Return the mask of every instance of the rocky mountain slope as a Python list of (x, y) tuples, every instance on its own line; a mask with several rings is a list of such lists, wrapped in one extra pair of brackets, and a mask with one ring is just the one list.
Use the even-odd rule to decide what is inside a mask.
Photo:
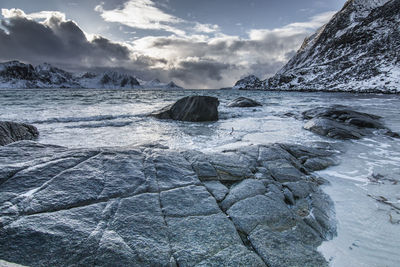
[(236, 82), (236, 83), (233, 88), (234, 89), (261, 89), (265, 88), (265, 82), (260, 80), (259, 78), (254, 75), (250, 75)]
[(9, 89), (14, 88), (18, 89), (35, 88), (77, 88), (100, 89), (183, 89), (171, 81), (169, 84), (159, 82), (156, 84), (149, 82), (143, 81), (140, 83), (137, 78), (127, 74), (120, 73), (113, 71), (107, 71), (103, 73), (95, 73), (89, 72), (79, 75), (68, 72), (46, 63), (35, 67), (30, 64), (25, 64), (18, 61), (9, 61), (11, 62), (0, 63), (0, 89)]
[[(297, 53), (274, 77), (264, 81), (264, 89), (303, 90), (377, 92), (400, 92), (400, 58), (398, 52), (400, 48), (400, 0), (349, 0), (339, 12), (325, 25), (314, 34), (306, 39)], [(246, 85), (240, 88), (246, 89)]]

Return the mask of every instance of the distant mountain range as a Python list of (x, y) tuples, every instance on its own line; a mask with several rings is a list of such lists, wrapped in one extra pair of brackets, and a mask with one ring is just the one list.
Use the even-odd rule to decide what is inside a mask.
[(396, 93), (400, 92), (400, 0), (349, 0), (339, 12), (335, 14), (331, 20), (314, 34), (305, 40), (295, 56), (272, 78), (265, 80), (261, 80), (254, 76), (247, 77), (237, 82), (233, 88), (238, 89), (296, 90), (334, 91), (381, 92)]
[(11, 62), (0, 63), (0, 89), (9, 89), (13, 88), (17, 89), (38, 88), (68, 88), (107, 89), (184, 89), (173, 82), (167, 83), (163, 83), (157, 79), (150, 81), (146, 81), (140, 80), (133, 76), (113, 71), (108, 71), (101, 73), (88, 72), (81, 74), (75, 74), (58, 68), (46, 63), (39, 65), (35, 67), (30, 64), (25, 64), (18, 61), (9, 61)]

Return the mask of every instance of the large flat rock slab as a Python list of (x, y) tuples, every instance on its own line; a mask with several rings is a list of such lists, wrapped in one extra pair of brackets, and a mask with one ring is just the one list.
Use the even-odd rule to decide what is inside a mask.
[[(336, 228), (331, 221), (331, 201), (318, 187), (319, 183), (303, 164), (312, 159), (330, 160), (335, 155), (330, 149), (287, 145), (255, 146), (211, 155), (193, 151), (175, 151), (155, 146), (85, 149), (73, 149), (36, 143), (31, 141), (21, 141), (0, 148), (0, 260), (28, 266), (290, 266), (323, 266), (327, 263), (315, 248)], [(291, 253), (278, 253), (286, 243)], [(286, 164), (276, 164), (277, 160)]]

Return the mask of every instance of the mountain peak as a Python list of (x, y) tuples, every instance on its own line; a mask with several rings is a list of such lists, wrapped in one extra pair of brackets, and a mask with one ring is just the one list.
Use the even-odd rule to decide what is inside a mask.
[(48, 63), (44, 63), (33, 67), (32, 65), (23, 63), (15, 60), (15, 61), (0, 63), (0, 88), (16, 88), (20, 89), (29, 88), (92, 88), (97, 89), (101, 88), (108, 89), (120, 89), (118, 88), (128, 89), (157, 88), (162, 89), (181, 88), (172, 82), (168, 84), (161, 83), (157, 78), (150, 82), (157, 85), (155, 86), (141, 85), (137, 79), (133, 76), (125, 73), (121, 73), (114, 70), (108, 70), (98, 74), (92, 72), (88, 72), (81, 74), (74, 74), (58, 68)]
[[(349, 0), (339, 12), (334, 15), (330, 21), (311, 36), (305, 40), (295, 56), (274, 76), (264, 82), (263, 89), (296, 90), (345, 91), (370, 92), (400, 92), (400, 64), (397, 53), (400, 49), (400, 43), (398, 23), (400, 19), (400, 0)], [(241, 86), (245, 89), (251, 85), (250, 83)]]

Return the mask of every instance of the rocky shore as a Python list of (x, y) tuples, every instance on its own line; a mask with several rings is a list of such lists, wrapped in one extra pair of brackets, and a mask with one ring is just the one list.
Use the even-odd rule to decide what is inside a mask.
[(335, 233), (331, 200), (318, 188), (322, 181), (311, 174), (314, 169), (320, 169), (318, 162), (335, 162), (333, 150), (326, 146), (306, 147), (295, 145), (252, 146), (244, 149), (209, 155), (194, 151), (173, 151), (157, 145), (127, 148), (71, 149), (28, 141), (11, 144), (0, 148), (0, 223), (0, 258), (7, 261), (33, 266), (49, 265), (54, 266), (111, 265), (170, 266), (327, 266), (326, 260), (315, 250), (321, 242)]
[[(0, 147), (0, 260), (31, 266), (241, 266), (328, 266), (328, 261), (316, 250), (323, 241), (331, 238), (337, 233), (333, 203), (319, 187), (326, 181), (312, 174), (338, 163), (338, 147), (328, 142), (313, 143), (308, 146), (289, 144), (256, 145), (222, 152), (206, 154), (198, 151), (186, 150), (177, 151), (158, 144), (151, 144), (134, 147), (75, 149), (38, 143), (33, 141), (19, 141)], [(340, 139), (359, 138), (380, 131), (395, 137), (393, 133), (382, 124), (377, 116), (353, 111), (345, 107), (336, 106), (328, 108), (318, 108), (304, 112), (305, 128), (326, 137)], [(188, 107), (188, 110), (179, 108), (179, 114), (186, 114), (194, 108), (203, 110), (202, 105), (193, 105), (195, 99), (185, 98), (191, 104), (177, 105)], [(208, 99), (213, 103), (213, 107), (218, 106), (218, 100)], [(31, 139), (31, 135), (20, 139)]]

